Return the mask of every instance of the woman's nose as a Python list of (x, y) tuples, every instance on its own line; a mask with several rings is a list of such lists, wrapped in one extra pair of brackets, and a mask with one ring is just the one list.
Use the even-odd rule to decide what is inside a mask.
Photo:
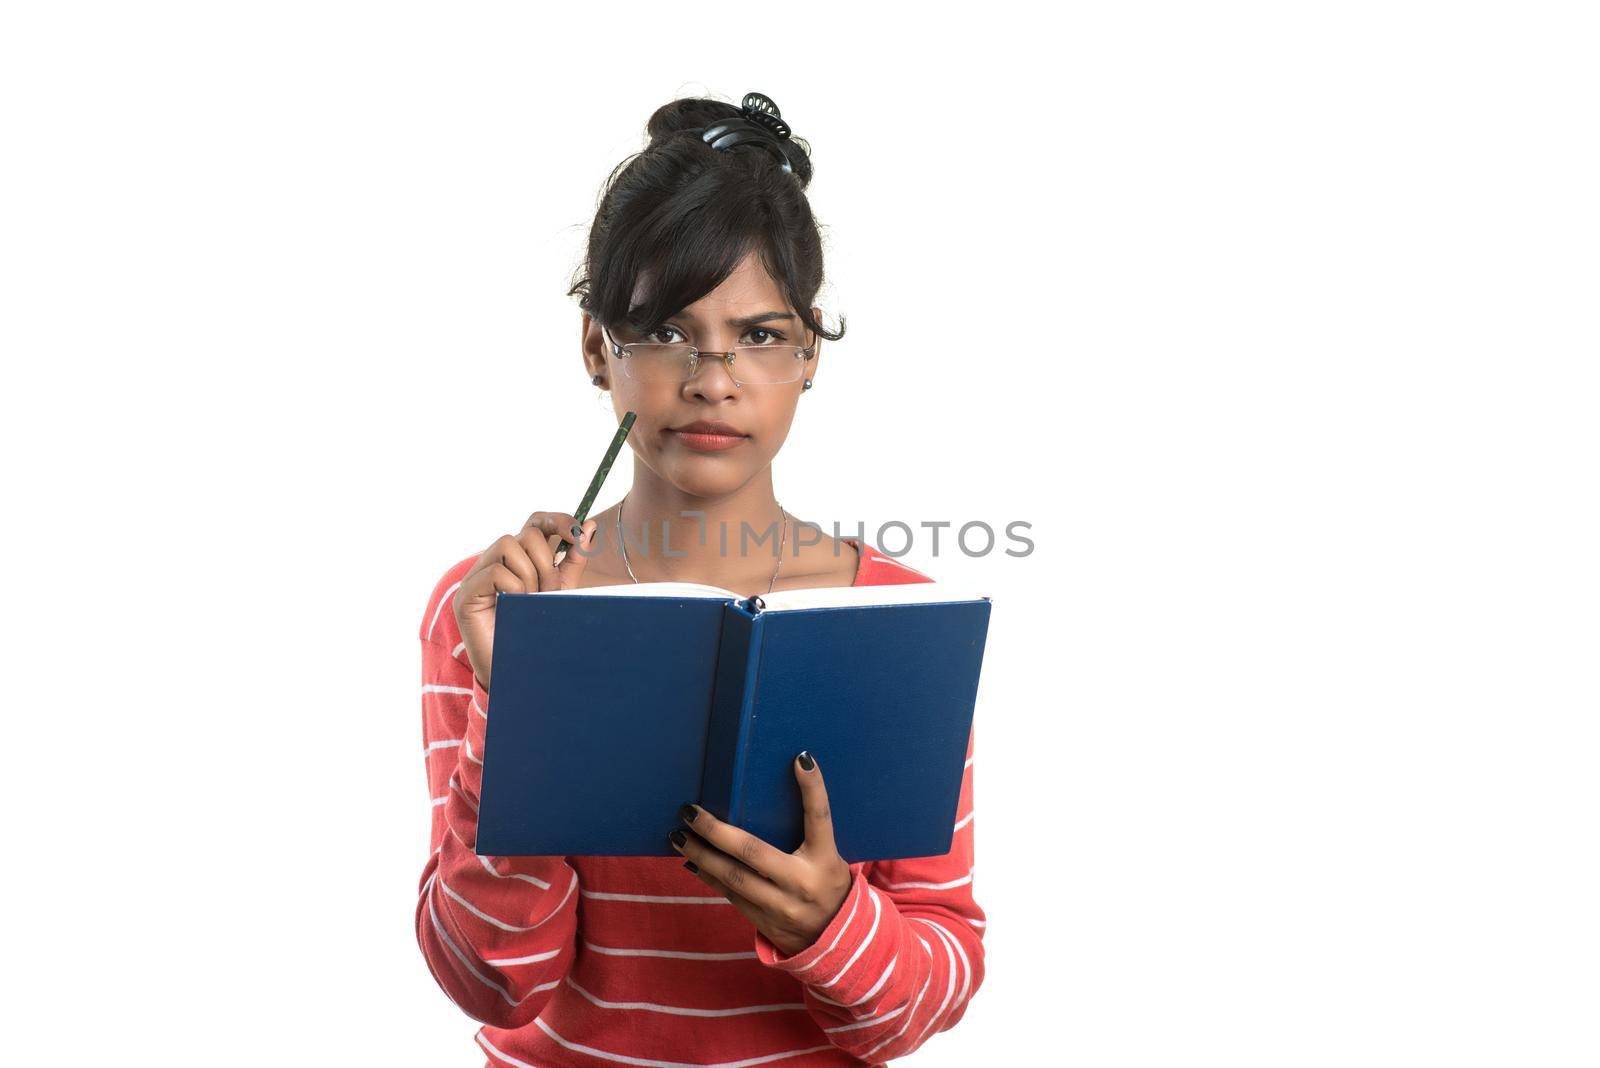
[(708, 397), (723, 397), (737, 394), (739, 387), (729, 367), (724, 354), (703, 354), (696, 360), (696, 364), (685, 384), (685, 388), (696, 394)]

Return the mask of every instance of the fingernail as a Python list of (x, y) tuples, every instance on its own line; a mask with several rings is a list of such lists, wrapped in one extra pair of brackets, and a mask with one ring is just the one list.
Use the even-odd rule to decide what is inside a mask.
[(689, 823), (693, 823), (699, 813), (692, 805), (686, 803), (681, 807), (679, 812), (680, 818)]
[(681, 830), (675, 829), (667, 835), (674, 846), (681, 848), (687, 843), (687, 835)]
[(808, 751), (802, 751), (798, 757), (799, 762), (803, 770), (808, 771), (814, 770), (815, 762)]
[(575, 541), (580, 540), (582, 535), (582, 529), (580, 524), (574, 524), (570, 529), (571, 538)]
[(692, 861), (685, 861), (683, 867), (692, 873), (697, 873), (699, 870), (697, 865)]

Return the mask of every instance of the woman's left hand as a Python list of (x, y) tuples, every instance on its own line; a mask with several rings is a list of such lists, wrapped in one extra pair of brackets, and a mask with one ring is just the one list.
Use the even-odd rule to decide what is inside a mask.
[[(851, 887), (853, 872), (836, 850), (827, 794), (820, 769), (808, 753), (801, 753), (794, 762), (804, 813), (805, 840), (794, 853), (785, 853), (756, 836), (721, 821), (699, 805), (685, 805), (679, 814), (692, 833), (676, 830), (668, 837), (674, 847), (698, 868), (695, 876), (724, 895), (788, 957), (812, 945), (836, 915)], [(801, 758), (813, 765), (808, 771)]]

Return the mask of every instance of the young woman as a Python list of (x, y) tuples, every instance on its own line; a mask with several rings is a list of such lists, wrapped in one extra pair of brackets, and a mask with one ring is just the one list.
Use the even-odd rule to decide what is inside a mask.
[[(686, 98), (661, 107), (649, 120), (650, 145), (613, 174), (592, 226), (580, 292), (582, 361), (592, 383), (609, 392), (618, 417), (633, 410), (634, 481), (622, 501), (577, 527), (572, 515), (546, 510), (448, 570), (433, 590), (421, 622), (425, 756), (432, 803), (432, 852), (422, 874), (415, 933), (434, 978), (458, 1006), (483, 1025), (475, 1036), (491, 1065), (861, 1065), (902, 1056), (959, 1020), (984, 977), (984, 913), (974, 900), (971, 739), (951, 851), (943, 856), (846, 864), (834, 849), (823, 766), (799, 753), (793, 769), (806, 812), (806, 841), (795, 853), (782, 852), (687, 801), (677, 826), (661, 828), (675, 855), (660, 857), (476, 856), (474, 849), (496, 593), (672, 580), (703, 582), (751, 595), (781, 589), (929, 581), (858, 539), (833, 539), (781, 508), (770, 467), (819, 368), (821, 341), (843, 336), (825, 331), (813, 301), (823, 278), (820, 236), (804, 192), (811, 175), (808, 146), (793, 138), (770, 99), (749, 93), (743, 106)], [(562, 535), (578, 539), (559, 561), (553, 553)]]

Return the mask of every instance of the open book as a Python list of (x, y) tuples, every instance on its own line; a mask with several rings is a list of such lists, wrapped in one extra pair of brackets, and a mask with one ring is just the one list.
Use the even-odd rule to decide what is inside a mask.
[(787, 852), (803, 842), (803, 818), (792, 759), (804, 748), (815, 757), (825, 777), (838, 850), (848, 862), (940, 855), (950, 850), (991, 605), (987, 596), (934, 583), (797, 589), (748, 598), (713, 586), (663, 582), (499, 595), (476, 848), (483, 855), (676, 856), (665, 840), (689, 800)]

